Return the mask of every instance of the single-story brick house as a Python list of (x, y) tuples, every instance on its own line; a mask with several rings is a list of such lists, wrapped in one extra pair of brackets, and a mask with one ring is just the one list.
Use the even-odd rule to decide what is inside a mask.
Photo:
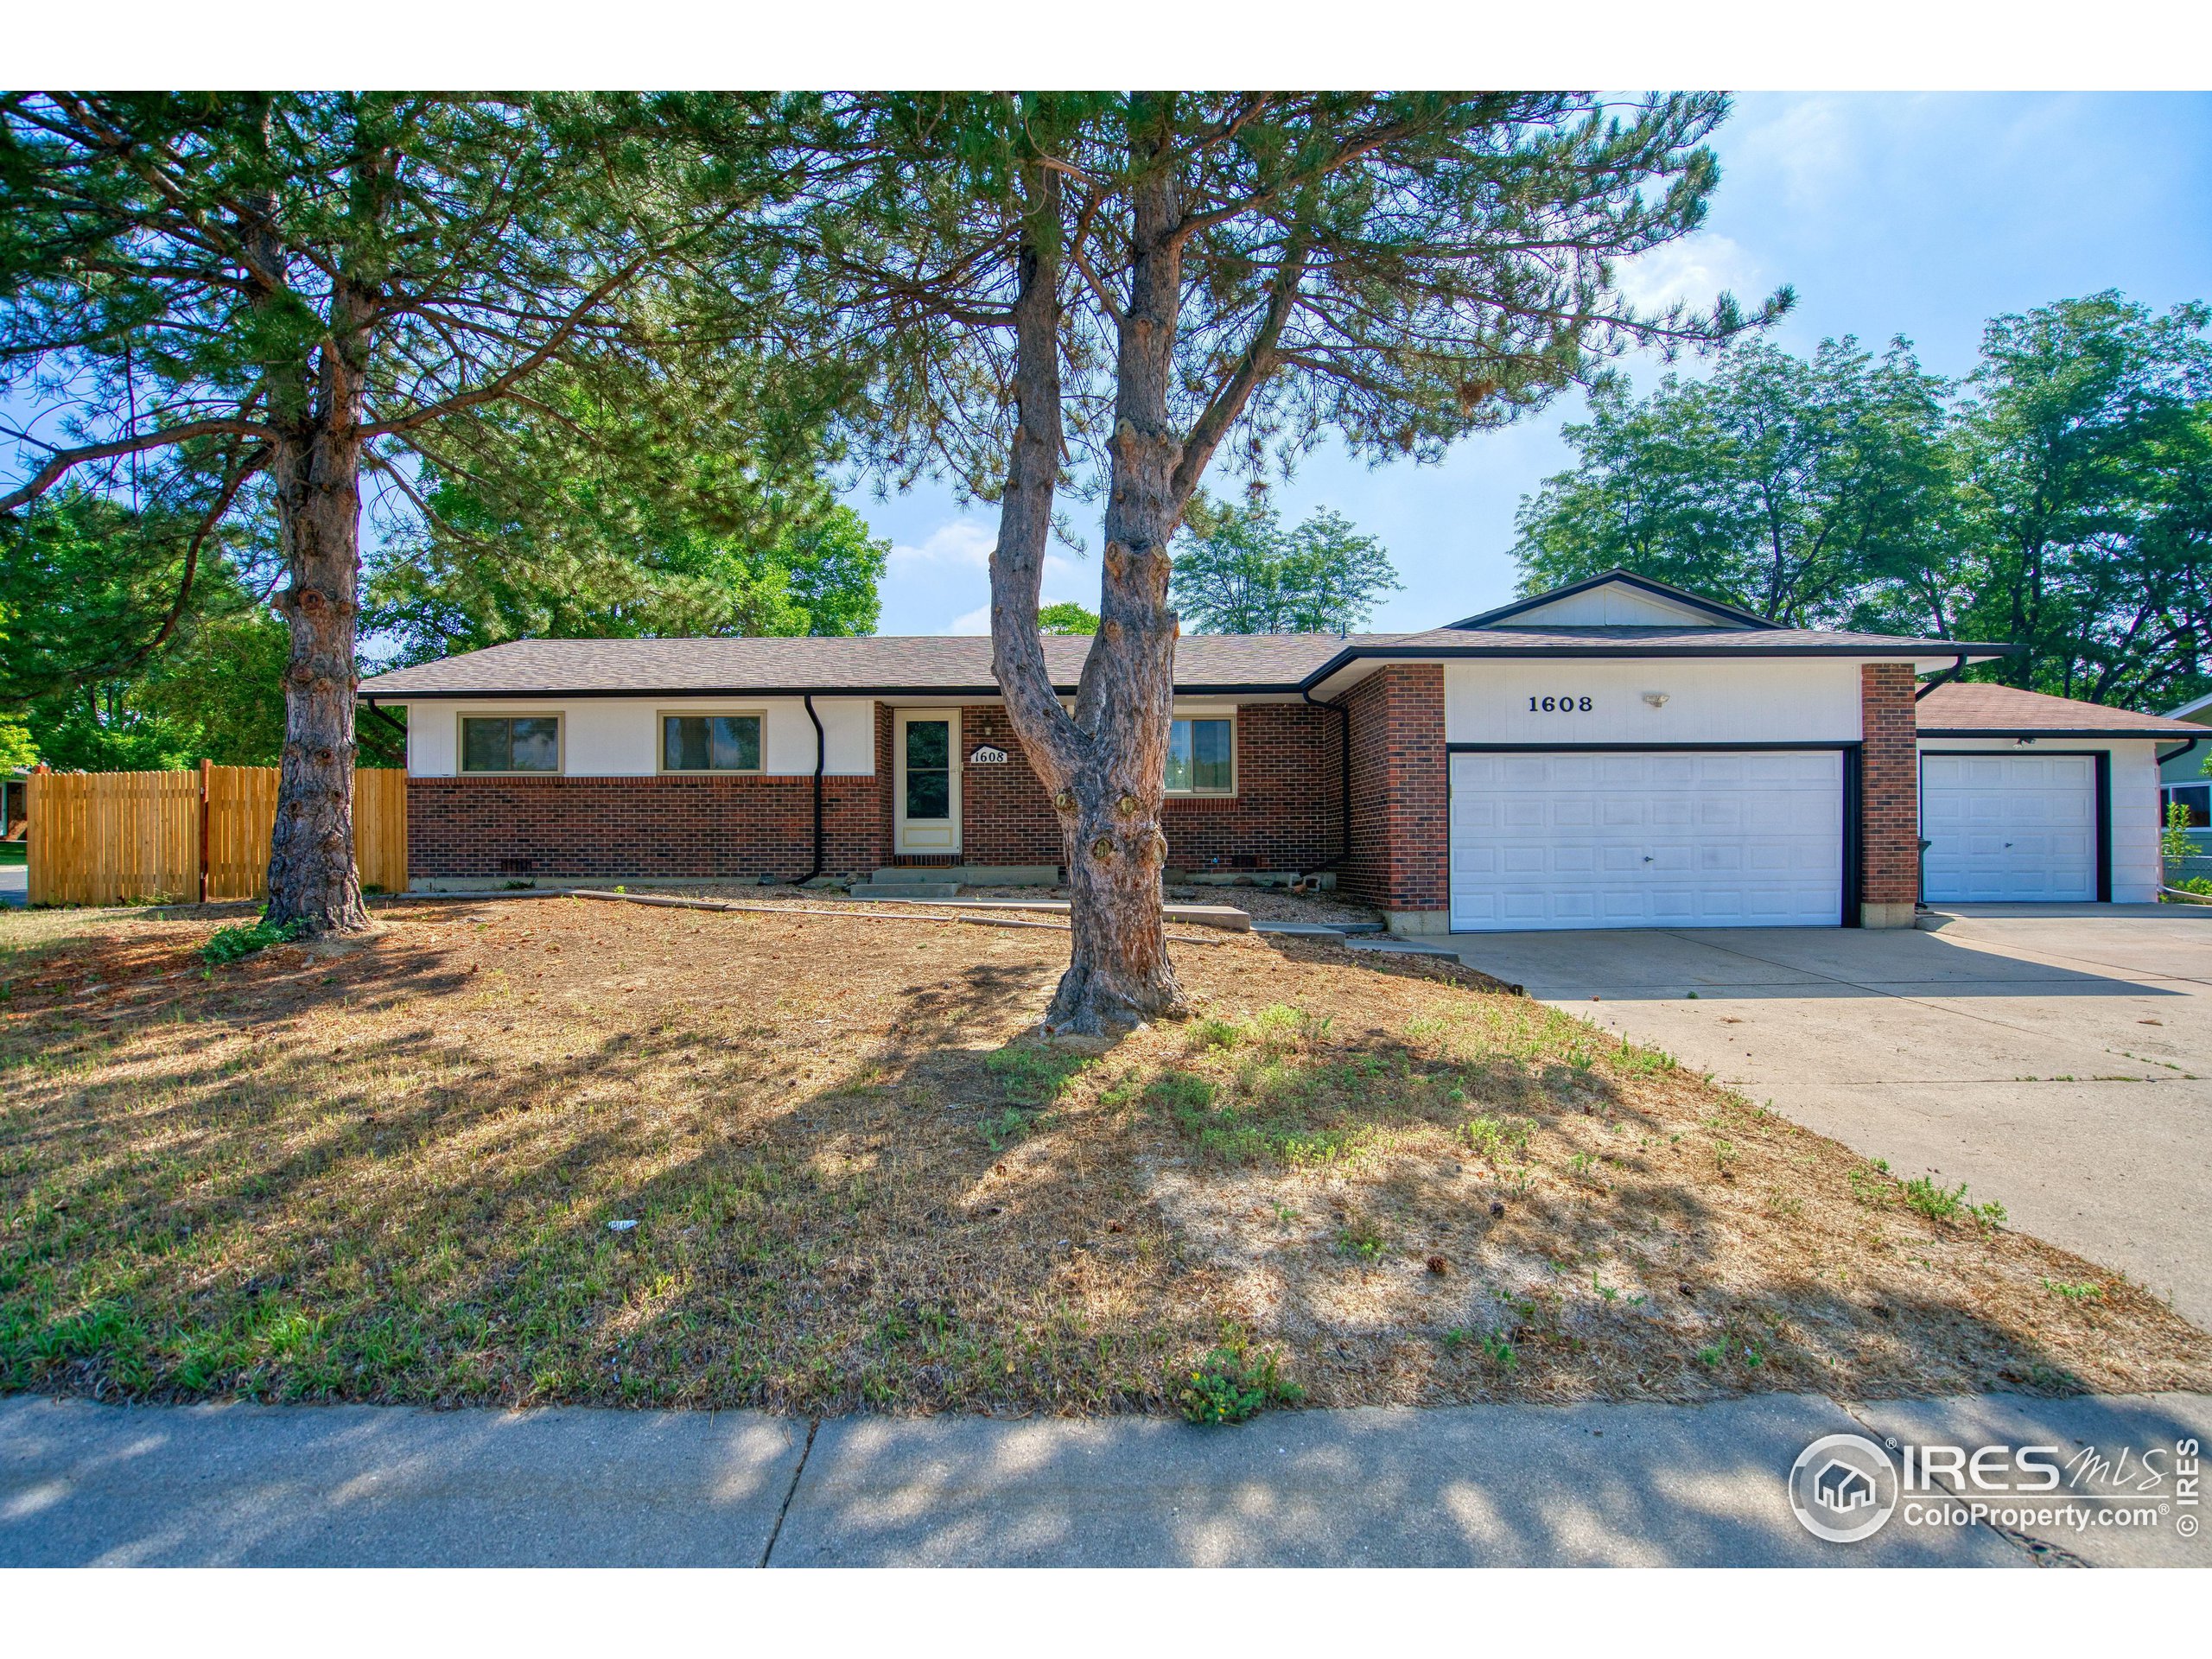
[[(1574, 926), (1909, 925), (1919, 895), (1923, 824), (1931, 896), (2149, 899), (2157, 887), (2157, 746), (2190, 730), (2163, 720), (1998, 688), (1918, 682), (2005, 652), (2004, 646), (1792, 628), (1630, 573), (1618, 571), (1425, 632), (1348, 636), (1187, 636), (1179, 641), (1166, 819), (1171, 873), (1332, 873), (1340, 892), (1379, 906), (1407, 933)], [(968, 881), (1033, 880), (1064, 858), (1057, 820), (1002, 710), (983, 637), (523, 640), (369, 678), (364, 700), (407, 709), (410, 873), (418, 887), (489, 884), (514, 878), (639, 880), (806, 875), (898, 866), (956, 867)], [(1071, 697), (1090, 639), (1046, 639), (1053, 678)]]

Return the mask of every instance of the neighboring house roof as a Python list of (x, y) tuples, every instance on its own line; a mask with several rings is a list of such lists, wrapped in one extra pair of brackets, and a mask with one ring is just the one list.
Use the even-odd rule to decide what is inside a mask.
[(2204, 728), (2167, 717), (2043, 694), (2005, 685), (1951, 682), (1933, 687), (1916, 703), (1918, 729), (1922, 736), (2037, 736), (2202, 738)]
[(2193, 723), (2202, 725), (2212, 725), (2212, 692), (2166, 711), (2167, 718), (2189, 721)]
[(1736, 629), (1773, 629), (1782, 626), (1756, 613), (1618, 567), (1599, 575), (1524, 598), (1447, 626), (1459, 630), (1486, 629), (1508, 625), (1512, 618), (1552, 607), (1603, 588), (1621, 588), (1661, 601), (1670, 610), (1687, 610), (1721, 626)]

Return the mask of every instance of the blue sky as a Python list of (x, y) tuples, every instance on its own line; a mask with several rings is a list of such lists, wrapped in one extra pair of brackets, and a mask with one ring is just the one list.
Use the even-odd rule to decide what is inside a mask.
[[(1983, 322), (1993, 315), (2111, 287), (2158, 307), (2212, 296), (2212, 96), (2199, 94), (1745, 94), (1714, 140), (1724, 173), (1704, 231), (1643, 262), (1629, 280), (1639, 297), (1707, 300), (1722, 287), (1752, 302), (1787, 281), (1800, 300), (1775, 337), (1795, 350), (1847, 332), (1876, 344), (1903, 333), (1930, 369), (1954, 374), (1971, 368)], [(1558, 428), (1579, 411), (1572, 398), (1514, 428), (1465, 441), (1439, 466), (1367, 468), (1331, 448), (1315, 452), (1276, 499), (1291, 518), (1325, 503), (1384, 540), (1406, 586), (1376, 618), (1383, 629), (1431, 627), (1503, 601), (1513, 590), (1512, 520), (1522, 497), (1569, 460)], [(883, 594), (883, 633), (987, 632), (987, 559), (995, 525), (987, 509), (962, 512), (948, 491), (927, 486), (880, 501), (864, 486), (848, 498), (895, 547)], [(1046, 598), (1096, 603), (1096, 563), (1062, 556), (1047, 566)], [(1631, 359), (1627, 367), (1640, 390), (1657, 377), (1656, 365)]]

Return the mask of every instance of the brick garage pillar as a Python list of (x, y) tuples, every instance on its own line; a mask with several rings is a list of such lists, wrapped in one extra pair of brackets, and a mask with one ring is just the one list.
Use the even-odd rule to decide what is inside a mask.
[(1863, 877), (1859, 921), (1866, 927), (1912, 926), (1918, 894), (1917, 753), (1914, 668), (1909, 662), (1863, 664), (1861, 672), (1862, 747), (1859, 830)]
[(1348, 694), (1351, 750), (1351, 849), (1338, 883), (1347, 894), (1385, 910), (1394, 932), (1441, 932), (1448, 930), (1448, 780), (1443, 670), (1439, 664), (1405, 664), (1383, 668), (1369, 676)]

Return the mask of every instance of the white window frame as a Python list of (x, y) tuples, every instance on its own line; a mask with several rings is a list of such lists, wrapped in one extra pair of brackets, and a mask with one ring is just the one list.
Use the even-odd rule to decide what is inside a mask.
[(1224, 721), (1230, 726), (1230, 785), (1226, 790), (1211, 790), (1165, 788), (1165, 794), (1170, 799), (1230, 799), (1236, 798), (1241, 789), (1241, 766), (1239, 757), (1238, 714), (1235, 707), (1178, 707), (1172, 711), (1171, 721)]
[[(2205, 783), (2162, 783), (2159, 824), (2163, 830), (2176, 791), (2183, 789), (2208, 790), (2208, 815), (2212, 817), (2212, 779)], [(2212, 833), (2212, 825), (2190, 825), (2187, 834)]]
[[(656, 709), (653, 724), (654, 756), (658, 775), (705, 777), (731, 776), (746, 777), (765, 775), (768, 741), (768, 719), (766, 710), (758, 708), (715, 707)], [(669, 718), (753, 717), (760, 721), (760, 764), (753, 768), (671, 768), (664, 764), (665, 743), (664, 721)]]
[[(514, 777), (543, 777), (565, 775), (566, 762), (566, 721), (563, 710), (469, 709), (456, 711), (454, 766), (454, 776)], [(552, 719), (556, 724), (556, 767), (550, 772), (512, 769), (494, 770), (471, 768), (467, 764), (466, 721), (479, 719)]]

